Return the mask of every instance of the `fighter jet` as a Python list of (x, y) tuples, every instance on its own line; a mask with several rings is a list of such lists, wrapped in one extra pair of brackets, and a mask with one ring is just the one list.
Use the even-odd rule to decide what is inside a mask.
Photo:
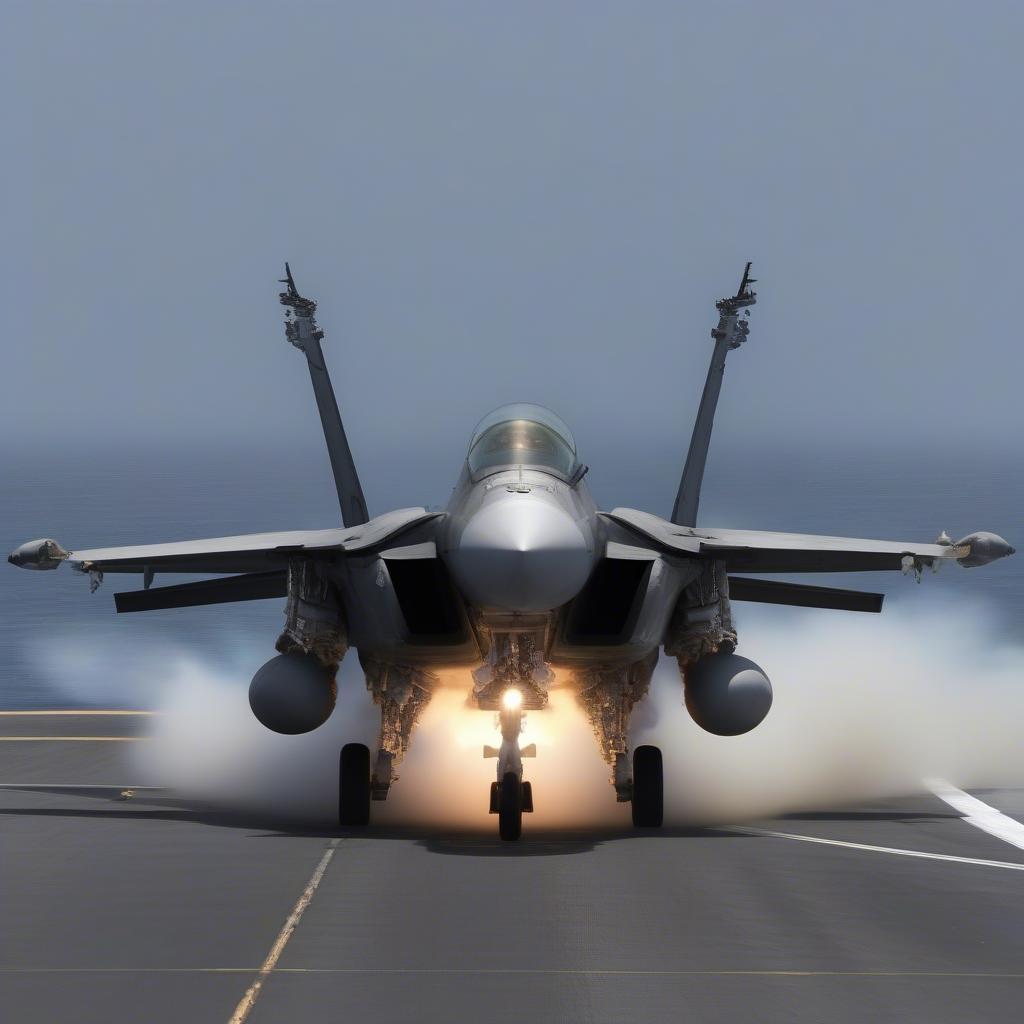
[[(590, 495), (573, 435), (558, 415), (532, 404), (507, 405), (488, 414), (476, 427), (447, 509), (403, 508), (370, 518), (324, 359), (315, 302), (299, 294), (288, 264), (279, 301), (286, 307), (285, 337), (306, 356), (336, 485), (342, 527), (70, 551), (51, 539), (30, 541), (8, 556), (14, 566), (47, 571), (67, 562), (98, 587), (106, 573), (140, 574), (144, 588), (113, 595), (120, 613), (285, 597), (284, 625), (273, 657), (257, 671), (248, 690), (251, 710), (264, 727), (282, 734), (304, 734), (324, 724), (335, 706), (337, 666), (353, 647), (382, 720), (376, 750), (351, 742), (340, 750), (338, 820), (346, 828), (369, 825), (372, 802), (386, 799), (422, 711), (444, 678), (460, 677), (472, 705), (497, 713), (502, 745), (483, 749), (498, 762), (487, 805), (506, 841), (520, 838), (523, 813), (533, 810), (533, 793), (522, 763), (536, 751), (519, 743), (524, 713), (545, 708), (553, 681), (572, 686), (590, 719), (618, 801), (631, 803), (633, 824), (644, 830), (662, 825), (664, 788), (661, 751), (650, 744), (629, 749), (629, 716), (645, 695), (661, 651), (677, 659), (686, 708), (699, 727), (719, 736), (736, 736), (756, 728), (770, 711), (773, 689), (763, 669), (739, 653), (731, 603), (746, 601), (865, 612), (881, 611), (882, 595), (764, 578), (790, 573), (897, 571), (917, 574), (949, 562), (978, 567), (1015, 552), (1003, 538), (985, 532), (921, 543), (725, 529), (697, 524), (700, 491), (727, 354), (749, 337), (746, 313), (757, 302), (748, 262), (737, 293), (718, 302), (711, 361), (671, 517), (628, 508), (599, 511)], [(152, 588), (156, 573), (208, 574), (209, 580)]]

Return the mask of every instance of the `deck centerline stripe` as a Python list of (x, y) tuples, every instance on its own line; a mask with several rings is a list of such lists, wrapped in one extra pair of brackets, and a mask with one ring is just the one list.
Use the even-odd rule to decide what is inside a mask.
[(251, 1012), (267, 977), (272, 973), (287, 943), (297, 927), (305, 911), (309, 905), (340, 842), (341, 838), (334, 838), (330, 842), (303, 891), (281, 929), (266, 958), (260, 968), (255, 979), (246, 991), (227, 1024), (243, 1024)]
[(1024, 871), (1024, 864), (966, 857), (887, 847), (780, 832), (744, 826), (730, 826), (722, 831), (745, 833), (750, 835), (771, 837), (840, 847), (864, 851), (966, 864), (977, 866), (992, 867), (1011, 870)]
[(1012, 818), (942, 779), (934, 778), (924, 780), (926, 784), (937, 797), (964, 815), (962, 820), (987, 833), (1024, 850), (1024, 824)]

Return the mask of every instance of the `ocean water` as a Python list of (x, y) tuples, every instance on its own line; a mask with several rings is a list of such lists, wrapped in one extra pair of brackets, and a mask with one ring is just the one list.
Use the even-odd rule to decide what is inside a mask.
[[(327, 527), (337, 523), (333, 486), (318, 437), (296, 450), (216, 446), (185, 448), (70, 448), (0, 453), (0, 548), (6, 552), (28, 539), (49, 535), (70, 548), (139, 543), (270, 530)], [(87, 578), (68, 569), (34, 574), (3, 563), (0, 567), (0, 707), (149, 706), (168, 666), (184, 653), (244, 681), (272, 654), (284, 603), (278, 600), (127, 615), (115, 615), (112, 593), (142, 586), (136, 576), (108, 576), (97, 593), (90, 595)], [(701, 522), (708, 525), (931, 541), (945, 528), (955, 539), (976, 529), (992, 529), (1024, 550), (1024, 453), (990, 451), (949, 453), (788, 450), (714, 451), (705, 480)], [(928, 644), (927, 612), (933, 608), (944, 632), (962, 609), (965, 634), (983, 621), (991, 634), (1012, 645), (1024, 645), (1024, 555), (970, 571), (951, 565), (920, 583), (899, 574), (854, 574), (806, 577), (808, 582), (885, 592), (889, 614), (913, 608), (921, 624), (907, 644)], [(675, 451), (637, 453), (626, 445), (583, 453), (591, 466), (589, 483), (601, 507), (632, 506), (666, 516), (674, 494), (682, 454)], [(457, 474), (462, 454), (413, 449), (381, 453), (362, 470), (372, 514), (411, 504), (444, 505)], [(741, 641), (744, 623), (784, 635), (796, 618), (785, 609), (737, 604)], [(847, 617), (853, 613), (822, 611), (814, 615)], [(184, 580), (164, 577), (156, 585)]]

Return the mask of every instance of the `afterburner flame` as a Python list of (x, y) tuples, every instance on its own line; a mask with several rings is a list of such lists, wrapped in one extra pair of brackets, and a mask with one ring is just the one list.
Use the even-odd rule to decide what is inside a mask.
[(505, 691), (502, 696), (502, 704), (505, 709), (511, 711), (517, 710), (522, 705), (522, 695), (521, 691), (515, 688), (510, 688)]

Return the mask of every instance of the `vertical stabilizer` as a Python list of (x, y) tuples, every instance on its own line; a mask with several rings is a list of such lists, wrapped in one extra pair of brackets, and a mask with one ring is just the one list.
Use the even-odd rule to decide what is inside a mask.
[(740, 311), (756, 304), (756, 293), (749, 288), (755, 281), (750, 275), (751, 262), (747, 262), (737, 295), (716, 302), (720, 320), (711, 333), (715, 344), (677, 495), (671, 517), (673, 523), (685, 526), (695, 526), (703, 476), (708, 453), (715, 412), (721, 388), (727, 354), (745, 341), (749, 332), (748, 321), (739, 317)]
[(289, 266), (286, 262), (286, 278), (279, 282), (286, 285), (286, 291), (280, 293), (280, 303), (288, 308), (285, 331), (288, 341), (302, 351), (306, 357), (333, 473), (343, 522), (346, 528), (368, 522), (369, 516), (353, 458), (347, 439), (320, 343), (324, 335), (315, 322), (316, 302), (298, 294)]

